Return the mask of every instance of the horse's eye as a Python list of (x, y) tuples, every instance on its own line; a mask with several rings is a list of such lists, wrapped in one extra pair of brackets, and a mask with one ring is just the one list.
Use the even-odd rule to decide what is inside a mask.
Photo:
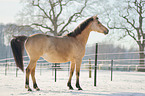
[(98, 20), (98, 17), (95, 18)]

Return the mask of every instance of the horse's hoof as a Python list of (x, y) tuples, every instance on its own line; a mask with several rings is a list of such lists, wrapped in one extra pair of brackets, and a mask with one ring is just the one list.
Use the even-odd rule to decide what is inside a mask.
[(76, 83), (76, 88), (78, 88), (78, 90), (83, 90), (78, 83), (77, 85)]
[(31, 87), (30, 89), (29, 87), (28, 91), (32, 91)]
[(36, 91), (40, 91), (40, 89), (38, 88), (36, 88)]
[(72, 86), (71, 87), (71, 83), (68, 83), (67, 85), (69, 88), (69, 90), (74, 90)]
[(70, 90), (74, 90), (72, 86), (71, 88), (68, 89)]
[(78, 88), (78, 90), (84, 90), (82, 88)]

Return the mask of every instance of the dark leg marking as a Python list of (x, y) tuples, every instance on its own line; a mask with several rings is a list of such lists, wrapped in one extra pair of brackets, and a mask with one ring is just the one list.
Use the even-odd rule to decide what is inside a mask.
[(33, 90), (29, 87), (29, 83), (27, 79), (26, 78), (26, 83), (25, 88), (29, 90), (27, 91), (31, 91)]
[(26, 79), (26, 85), (29, 85), (29, 82), (27, 78)]
[(77, 74), (79, 78), (80, 72), (77, 73)]
[(33, 83), (33, 88), (37, 90), (35, 91), (39, 91), (40, 90), (37, 85), (35, 77), (35, 68), (36, 68), (35, 66), (32, 70), (31, 75)]
[(27, 67), (26, 72), (26, 81), (25, 88), (29, 90), (27, 91), (32, 91), (32, 90), (29, 86), (29, 77), (30, 71)]
[(27, 88), (28, 90), (29, 86), (29, 76), (30, 70), (26, 69), (26, 77), (25, 88)]
[(71, 73), (73, 77), (73, 73), (75, 72), (71, 72)]
[[(73, 88), (71, 84), (71, 82), (70, 80), (67, 84), (67, 85), (71, 91), (72, 89), (73, 91)], [(73, 72), (71, 72), (71, 75), (73, 75)]]
[(35, 90), (36, 89), (37, 91), (41, 91), (40, 90), (35, 82), (33, 86)]
[(77, 75), (78, 75), (76, 83), (76, 88), (77, 86), (78, 90), (82, 90), (82, 88), (80, 86), (79, 81), (79, 77), (80, 73), (78, 71)]
[(67, 85), (68, 86), (70, 90), (74, 90), (71, 84), (71, 82), (68, 82)]

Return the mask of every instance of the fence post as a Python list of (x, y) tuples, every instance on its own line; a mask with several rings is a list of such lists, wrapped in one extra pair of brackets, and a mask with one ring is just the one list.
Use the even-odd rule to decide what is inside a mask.
[(5, 67), (5, 77), (7, 74), (7, 66), (8, 64), (6, 62)]
[(94, 75), (94, 86), (96, 86), (97, 80), (97, 59), (98, 47), (98, 43), (96, 43), (96, 47), (95, 56), (95, 62)]
[(113, 60), (111, 60), (111, 80), (112, 82), (113, 74)]
[(91, 59), (89, 59), (89, 78), (91, 78)]
[(7, 58), (7, 53), (6, 55), (6, 60), (5, 71), (5, 77), (7, 74), (8, 67)]
[(56, 77), (57, 73), (56, 75), (57, 72), (56, 71), (57, 71), (56, 66), (57, 68), (57, 63), (55, 63), (55, 81), (56, 83)]
[(18, 67), (16, 67), (16, 78), (18, 75)]
[(68, 77), (69, 75), (70, 66), (71, 62), (68, 62)]
[(52, 63), (52, 76), (55, 74), (53, 73), (54, 71), (54, 63)]

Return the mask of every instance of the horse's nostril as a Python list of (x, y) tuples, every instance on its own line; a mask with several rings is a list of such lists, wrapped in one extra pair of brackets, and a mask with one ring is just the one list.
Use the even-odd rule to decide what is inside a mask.
[(103, 32), (105, 33), (103, 34), (108, 34), (108, 30)]
[(104, 34), (108, 34), (109, 32), (108, 28), (105, 32), (104, 30)]

